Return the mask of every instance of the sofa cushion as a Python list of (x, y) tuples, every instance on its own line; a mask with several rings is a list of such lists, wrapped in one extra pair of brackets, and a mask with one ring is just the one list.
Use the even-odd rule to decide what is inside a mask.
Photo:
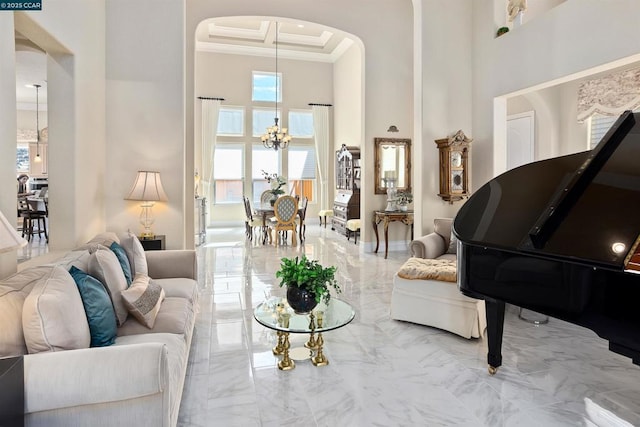
[(88, 250), (92, 253), (99, 249), (97, 248), (104, 247), (109, 248), (113, 242), (121, 243), (118, 237), (114, 232), (104, 232), (98, 234), (86, 243), (85, 244), (75, 248), (74, 250)]
[(135, 278), (131, 286), (126, 290), (122, 292), (122, 296), (129, 311), (138, 321), (150, 329), (154, 326), (156, 318), (162, 302), (165, 297), (165, 293), (162, 287), (156, 283), (151, 282), (148, 276), (140, 274), (136, 274)]
[(69, 271), (75, 282), (80, 293), (88, 323), (91, 337), (90, 347), (100, 347), (112, 345), (115, 341), (117, 334), (117, 325), (116, 316), (111, 301), (107, 292), (103, 285), (100, 281), (72, 265)]
[(36, 353), (46, 351), (55, 351), (85, 348), (89, 347), (91, 341), (89, 328), (82, 301), (77, 287), (71, 275), (61, 267), (53, 266), (41, 272), (41, 276), (25, 300), (22, 312), (22, 325), (26, 345), (29, 353)]
[(56, 265), (61, 267), (68, 271), (73, 266), (83, 271), (87, 271), (88, 267), (88, 261), (91, 254), (86, 248), (81, 250), (74, 250), (67, 253), (61, 258), (51, 263), (51, 265)]
[(416, 258), (412, 257), (405, 262), (397, 272), (398, 276), (405, 279), (435, 280), (451, 282), (455, 283), (457, 279), (456, 270), (456, 261), (441, 259), (430, 259)]
[(33, 267), (11, 276), (1, 281), (0, 284), (0, 357), (16, 356), (28, 353), (24, 338), (22, 324), (22, 313), (24, 302), (34, 286), (41, 278), (44, 273), (52, 267)]
[(111, 299), (116, 315), (119, 327), (127, 320), (128, 311), (122, 298), (121, 292), (127, 288), (126, 279), (115, 254), (110, 250), (105, 248), (97, 251), (92, 254), (89, 260), (89, 266), (88, 273), (100, 280), (107, 290)]
[(190, 332), (190, 325), (192, 325), (194, 316), (194, 309), (192, 304), (184, 298), (174, 297), (165, 297), (158, 312), (154, 326), (150, 329), (141, 323), (132, 316), (118, 330), (118, 336), (151, 333), (172, 333), (184, 336)]
[(182, 278), (166, 278), (162, 279), (151, 279), (150, 282), (159, 284), (164, 290), (166, 297), (178, 297), (185, 298), (193, 304), (198, 301), (198, 292), (197, 283), (195, 280)]
[(113, 242), (109, 247), (110, 250), (113, 251), (117, 258), (123, 271), (127, 283), (127, 287), (131, 285), (133, 281), (133, 275), (131, 269), (130, 263), (126, 252), (122, 246), (116, 242)]
[(146, 256), (143, 248), (137, 236), (129, 231), (128, 232), (119, 234), (120, 245), (124, 248), (130, 263), (132, 274), (134, 276), (139, 273), (146, 275), (148, 275), (148, 270)]

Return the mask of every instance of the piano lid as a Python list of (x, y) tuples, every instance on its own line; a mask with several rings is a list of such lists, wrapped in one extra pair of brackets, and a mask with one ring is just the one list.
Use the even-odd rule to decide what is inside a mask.
[(463, 205), (454, 221), (454, 232), (462, 242), (516, 252), (522, 252), (600, 267), (622, 270), (630, 260), (640, 234), (640, 114), (625, 112), (594, 150), (531, 163), (509, 171), (493, 179), (483, 186)]

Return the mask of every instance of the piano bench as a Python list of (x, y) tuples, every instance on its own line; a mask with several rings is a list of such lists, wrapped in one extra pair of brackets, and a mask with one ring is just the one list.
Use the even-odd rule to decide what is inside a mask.
[(391, 302), (391, 319), (405, 321), (437, 328), (448, 331), (468, 339), (483, 337), (486, 327), (485, 306), (484, 301), (467, 297), (459, 291), (455, 282), (419, 279), (405, 279), (395, 274), (393, 280), (393, 288)]

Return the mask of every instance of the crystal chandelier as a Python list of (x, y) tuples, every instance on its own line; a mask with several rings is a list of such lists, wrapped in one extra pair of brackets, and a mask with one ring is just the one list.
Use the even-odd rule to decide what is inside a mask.
[(270, 148), (275, 150), (282, 149), (286, 149), (292, 138), (287, 133), (287, 128), (282, 128), (279, 126), (278, 109), (278, 93), (279, 95), (278, 84), (279, 79), (278, 76), (278, 22), (276, 22), (275, 37), (275, 44), (276, 70), (275, 74), (276, 78), (275, 103), (275, 112), (274, 125), (266, 128), (266, 133), (261, 136), (261, 140), (266, 148)]

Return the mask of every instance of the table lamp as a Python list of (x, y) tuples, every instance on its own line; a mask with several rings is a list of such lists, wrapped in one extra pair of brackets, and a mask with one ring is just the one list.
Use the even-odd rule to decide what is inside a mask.
[(141, 206), (140, 222), (144, 228), (140, 236), (143, 239), (153, 239), (155, 236), (151, 228), (155, 220), (153, 216), (152, 209), (156, 201), (169, 201), (162, 185), (159, 172), (151, 171), (138, 171), (133, 185), (125, 200), (131, 200), (142, 201)]
[(15, 226), (12, 225), (0, 211), (0, 253), (8, 252), (19, 249), (27, 244), (27, 241), (20, 236), (16, 231)]

